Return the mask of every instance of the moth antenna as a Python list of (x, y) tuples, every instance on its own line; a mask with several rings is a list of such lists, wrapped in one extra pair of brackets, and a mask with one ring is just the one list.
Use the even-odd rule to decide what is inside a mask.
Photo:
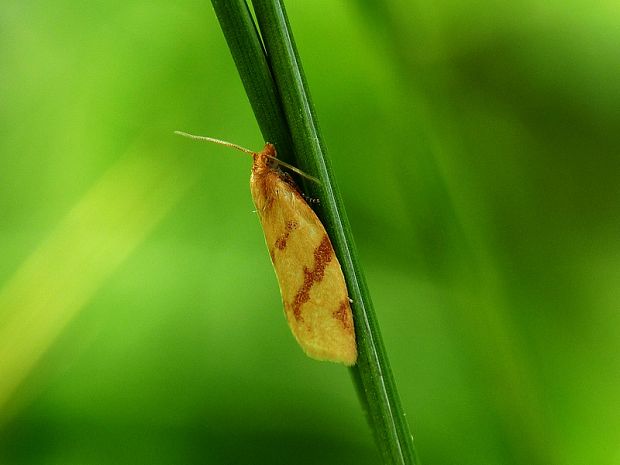
[(185, 132), (179, 131), (174, 131), (175, 134), (195, 140), (209, 142), (229, 147), (246, 153), (252, 155), (254, 155), (256, 152), (233, 143), (210, 137), (191, 134)]
[[(194, 140), (210, 142), (232, 148), (246, 153), (254, 156), (256, 152), (233, 143), (214, 138), (192, 134), (180, 131), (174, 131), (175, 134)], [(320, 185), (321, 183), (319, 179), (310, 175), (295, 167), (275, 157), (267, 155), (272, 160), (303, 177), (312, 181)]]
[(296, 173), (301, 176), (314, 182), (320, 185), (321, 185), (321, 183), (319, 179), (310, 175), (295, 167), (277, 158), (269, 156), (272, 159), (277, 163)]

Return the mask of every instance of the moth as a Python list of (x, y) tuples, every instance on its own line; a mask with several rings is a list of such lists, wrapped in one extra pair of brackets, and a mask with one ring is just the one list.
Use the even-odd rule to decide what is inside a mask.
[(251, 194), (261, 223), (269, 253), (279, 284), (286, 318), (294, 337), (307, 355), (315, 359), (342, 363), (348, 366), (355, 365), (357, 358), (357, 349), (353, 319), (346, 283), (338, 260), (329, 237), (322, 223), (303, 197), (290, 175), (281, 170), (281, 166), (317, 182), (317, 179), (278, 159), (275, 147), (267, 142), (262, 151), (256, 152), (231, 143), (208, 137), (194, 135), (176, 131), (180, 135), (193, 139), (211, 142), (231, 147), (251, 155), (253, 160), (250, 182)]

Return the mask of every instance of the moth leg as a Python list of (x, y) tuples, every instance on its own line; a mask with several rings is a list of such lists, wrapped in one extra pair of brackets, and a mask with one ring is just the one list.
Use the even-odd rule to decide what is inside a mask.
[(318, 204), (320, 203), (320, 199), (311, 197), (306, 194), (302, 192), (300, 192), (305, 201), (309, 204)]

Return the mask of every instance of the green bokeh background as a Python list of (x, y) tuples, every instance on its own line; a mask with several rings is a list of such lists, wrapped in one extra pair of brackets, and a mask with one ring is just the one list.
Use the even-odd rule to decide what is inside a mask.
[[(171, 135), (177, 129), (218, 137), (257, 149), (263, 142), (209, 2), (3, 0), (0, 9), (0, 464), (268, 463), (377, 464), (378, 456), (347, 369), (307, 359), (296, 345), (283, 318), (278, 289), (248, 190), (250, 159), (225, 149), (190, 142)], [(620, 8), (616, 1), (439, 1), (338, 2), (323, 0), (287, 4), (317, 112), (354, 232), (394, 372), (423, 464), (620, 464), (620, 60)]]

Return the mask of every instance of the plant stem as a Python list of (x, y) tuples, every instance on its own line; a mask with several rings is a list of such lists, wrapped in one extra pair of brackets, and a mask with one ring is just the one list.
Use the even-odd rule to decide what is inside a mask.
[(417, 460), (412, 438), (400, 401), (381, 336), (367, 285), (358, 260), (352, 234), (341, 197), (333, 176), (291, 30), (282, 0), (252, 0), (265, 49), (261, 45), (261, 41), (246, 4), (242, 1), (211, 0), (215, 9), (260, 126), (266, 139), (285, 148), (290, 140), (291, 155), (299, 168), (320, 179), (321, 184), (305, 183), (305, 190), (322, 201), (316, 210), (330, 236), (344, 273), (352, 303), (358, 348), (358, 363), (350, 370), (385, 464), (416, 464)]
[(281, 103), (266, 57), (260, 37), (248, 7), (244, 0), (212, 0), (212, 4), (229, 47), (262, 134), (265, 141), (273, 143), (276, 147), (279, 158), (291, 161), (293, 152), (289, 129), (283, 112)]

